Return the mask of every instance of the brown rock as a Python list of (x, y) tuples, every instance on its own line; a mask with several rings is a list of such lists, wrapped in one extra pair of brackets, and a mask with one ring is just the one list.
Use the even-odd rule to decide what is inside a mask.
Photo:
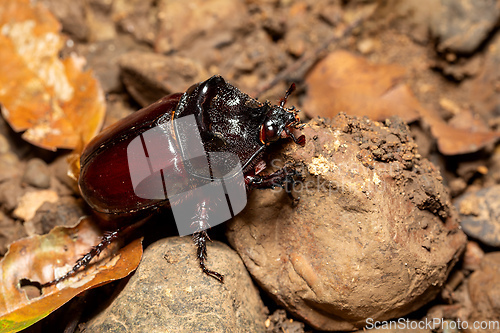
[[(0, 182), (6, 181), (19, 176), (20, 174), (21, 164), (18, 158), (13, 152), (8, 152), (0, 154)], [(2, 137), (4, 136), (0, 136), (0, 138)]]
[(27, 235), (23, 226), (19, 221), (16, 221), (8, 217), (0, 210), (0, 255), (4, 255), (7, 251), (9, 245), (16, 240), (27, 236)]
[(484, 244), (495, 247), (500, 247), (500, 185), (493, 185), (495, 186), (486, 187), (476, 192), (466, 193), (456, 199), (455, 204), (460, 214), (461, 220), (461, 225), (465, 233), (469, 236), (480, 241)]
[(15, 209), (18, 205), (20, 199), (25, 191), (21, 187), (19, 178), (13, 178), (0, 183), (0, 203), (6, 211), (11, 211)]
[(365, 326), (367, 317), (376, 321), (402, 316), (419, 308), (436, 296), (465, 245), (466, 238), (459, 228), (455, 212), (436, 168), (418, 154), (407, 126), (396, 120), (382, 124), (341, 114), (330, 121), (318, 119), (311, 121), (302, 131), (307, 141), (305, 148), (291, 143), (274, 156), (273, 166), (289, 161), (304, 164), (304, 179), (294, 188), (301, 199), (297, 207), (293, 208), (288, 197), (280, 191), (255, 191), (251, 193), (247, 207), (229, 225), (227, 237), (242, 258), (253, 277), (279, 304), (315, 328), (323, 330), (350, 330)]
[(216, 242), (208, 244), (209, 260), (209, 267), (225, 275), (224, 284), (204, 274), (195, 259), (195, 248), (190, 237), (175, 237), (161, 240), (149, 246), (145, 252), (140, 266), (122, 291), (107, 309), (91, 320), (87, 328), (87, 332), (115, 332), (119, 333), (134, 332), (243, 332), (263, 332), (265, 319), (263, 304), (255, 287), (238, 255), (226, 245)]
[(239, 0), (235, 1), (231, 0), (216, 0), (208, 2), (201, 0), (197, 0), (191, 1), (188, 7), (183, 0), (161, 0), (158, 4), (159, 11), (158, 15), (160, 20), (157, 40), (155, 46), (157, 52), (166, 53), (197, 43), (198, 40), (213, 36), (230, 33), (244, 26), (247, 10), (243, 1)]
[(481, 268), (470, 276), (468, 287), (470, 297), (473, 307), (473, 311), (469, 320), (470, 323), (477, 321), (482, 323), (491, 325), (496, 323), (497, 327), (490, 327), (487, 329), (470, 330), (469, 332), (492, 332), (500, 330), (498, 319), (500, 316), (500, 290), (498, 287), (500, 284), (500, 252), (493, 252), (485, 255), (481, 263)]
[[(56, 181), (52, 180), (52, 186), (57, 188), (56, 190), (60, 196), (72, 194), (80, 194), (78, 187), (77, 181), (71, 178), (68, 174), (69, 166), (67, 156), (63, 156), (55, 159), (50, 165), (51, 173), (56, 177)], [(57, 185), (65, 186), (69, 192), (69, 193), (63, 189), (62, 189)]]
[(472, 271), (479, 270), (481, 262), (484, 257), (484, 252), (481, 248), (476, 242), (472, 241), (468, 241), (464, 254), (463, 259), (463, 268)]
[(149, 52), (131, 52), (122, 56), (119, 61), (122, 79), (127, 89), (137, 102), (143, 106), (149, 105), (165, 95), (184, 91), (193, 84), (207, 79), (208, 75), (201, 65), (189, 59), (176, 56), (166, 56)]
[(84, 214), (81, 201), (70, 196), (60, 198), (57, 202), (45, 202), (38, 208), (33, 218), (25, 223), (25, 227), (30, 230), (34, 230), (34, 234), (46, 234), (56, 226), (65, 226), (72, 227), (76, 225)]
[(265, 323), (266, 329), (266, 333), (280, 333), (284, 332), (291, 333), (303, 333), (305, 332), (303, 323), (294, 320), (287, 317), (286, 311), (282, 309), (279, 309), (269, 316)]
[(439, 39), (439, 43), (437, 47), (439, 51), (449, 51), (461, 53), (472, 53), (487, 37), (490, 32), (495, 26), (500, 16), (500, 7), (497, 0), (488, 0), (479, 2), (472, 0), (440, 0), (440, 5), (434, 12), (431, 20), (430, 29), (433, 35)]
[(122, 30), (132, 34), (137, 40), (146, 42), (149, 44), (153, 44), (156, 36), (157, 14), (154, 0), (115, 0), (113, 3), (113, 16)]
[(22, 179), (26, 184), (42, 189), (46, 189), (50, 187), (50, 172), (48, 167), (46, 163), (42, 160), (38, 158), (33, 158), (26, 163), (26, 168)]
[(96, 76), (99, 81), (102, 88), (107, 93), (111, 92), (122, 91), (122, 86), (120, 80), (120, 69), (118, 63), (120, 56), (134, 50), (138, 51), (147, 49), (146, 45), (141, 45), (131, 36), (127, 34), (119, 34), (111, 40), (98, 41), (86, 44), (77, 44), (75, 49), (77, 53), (85, 57), (89, 67), (93, 69)]
[(86, 21), (85, 1), (79, 0), (72, 1), (70, 2), (54, 0), (42, 0), (41, 2), (53, 13), (62, 24), (63, 28), (63, 31), (75, 38), (82, 41), (87, 40), (89, 33), (89, 28)]

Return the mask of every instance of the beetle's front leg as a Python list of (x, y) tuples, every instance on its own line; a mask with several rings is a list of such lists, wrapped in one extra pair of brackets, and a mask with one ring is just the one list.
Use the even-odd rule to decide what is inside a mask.
[(197, 247), (197, 257), (199, 261), (200, 266), (205, 274), (215, 278), (222, 283), (224, 282), (224, 276), (217, 272), (208, 269), (205, 264), (207, 257), (206, 242), (211, 240), (206, 231), (206, 229), (211, 227), (208, 223), (208, 210), (209, 212), (208, 204), (206, 200), (205, 200), (198, 204), (196, 216), (193, 218), (194, 222), (190, 225), (196, 230), (193, 234), (193, 240)]
[(245, 178), (245, 182), (248, 190), (255, 189), (273, 189), (277, 187), (283, 188), (287, 193), (294, 203), (298, 203), (300, 197), (295, 198), (292, 193), (293, 185), (295, 184), (297, 176), (301, 177), (301, 173), (294, 168), (286, 166), (268, 175), (247, 175)]

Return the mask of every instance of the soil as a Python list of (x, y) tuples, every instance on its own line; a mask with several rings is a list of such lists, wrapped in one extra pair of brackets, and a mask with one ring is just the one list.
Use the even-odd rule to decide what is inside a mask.
[[(335, 52), (341, 50), (377, 66), (397, 66), (404, 69), (390, 84), (403, 83), (411, 93), (411, 106), (399, 99), (390, 105), (391, 115), (411, 109), (411, 116), (400, 114), (400, 118), (366, 120), (343, 115), (332, 123), (348, 134), (354, 158), (367, 170), (378, 170), (380, 164), (398, 164), (398, 169), (390, 176), (395, 182), (390, 198), (380, 198), (368, 204), (392, 206), (390, 200), (408, 199), (395, 210), (402, 217), (404, 208), (409, 206), (403, 229), (417, 232), (418, 239), (410, 239), (413, 235), (399, 234), (413, 259), (429, 266), (401, 267), (372, 258), (377, 273), (370, 277), (378, 280), (402, 270), (410, 272), (407, 280), (417, 291), (404, 299), (379, 297), (371, 299), (368, 285), (355, 302), (346, 298), (327, 300), (334, 305), (323, 303), (320, 292), (313, 298), (302, 297), (299, 303), (283, 289), (273, 294), (267, 290), (272, 274), (262, 277), (253, 265), (263, 256), (239, 253), (257, 284), (268, 314), (264, 324), (267, 332), (317, 332), (334, 327), (325, 324), (328, 320), (311, 321), (309, 310), (340, 322), (338, 329), (354, 330), (362, 327), (363, 314), (384, 320), (400, 317), (413, 321), (439, 319), (454, 323), (499, 319), (498, 284), (481, 287), (484, 280), (498, 281), (499, 213), (495, 186), (500, 182), (500, 148), (496, 143), (500, 126), (499, 72), (500, 54), (499, 7), (495, 1), (483, 1), (479, 7), (473, 0), (344, 1), (340, 0), (193, 0), (188, 7), (183, 1), (169, 0), (41, 0), (57, 17), (68, 40), (60, 56), (66, 56), (74, 52), (86, 58), (88, 68), (93, 70), (106, 96), (107, 111), (104, 127), (167, 94), (184, 91), (191, 85), (218, 73), (248, 95), (277, 103), (292, 81), (298, 88), (286, 104), (302, 109), (301, 118), (306, 123), (313, 117), (304, 107), (311, 102), (311, 74), (319, 63)], [(0, 117), (0, 254), (4, 256), (10, 243), (23, 237), (45, 233), (57, 225), (73, 225), (83, 213), (90, 213), (75, 184), (67, 175), (66, 151), (50, 152), (28, 144)], [(88, 322), (104, 310), (95, 305), (114, 298), (123, 285), (112, 283), (73, 301), (23, 332), (57, 332), (71, 326), (75, 332), (84, 332)], [(274, 154), (284, 151), (287, 159), (302, 166), (306, 177), (317, 177), (331, 160), (324, 162), (314, 150), (305, 155), (290, 153), (290, 146), (281, 146)], [(257, 239), (250, 229), (246, 235), (234, 222), (226, 237), (224, 225), (214, 228), (210, 238), (232, 245), (238, 252), (240, 238)], [(176, 235), (155, 221), (146, 231), (146, 246), (159, 238)], [(360, 200), (352, 191), (352, 196), (340, 197), (340, 204), (352, 211), (363, 211), (368, 201)], [(294, 257), (307, 281), (327, 265), (320, 261), (313, 264), (321, 267), (311, 273), (301, 252)], [(341, 284), (347, 293), (354, 285), (339, 279), (327, 283), (338, 291)], [(370, 250), (394, 256), (392, 245)], [(424, 226), (413, 224), (425, 215), (434, 222)], [(292, 243), (277, 242), (285, 252), (293, 248)], [(288, 212), (290, 203), (280, 196), (277, 200)], [(442, 123), (464, 131), (459, 135), (452, 133)], [(303, 206), (312, 205), (317, 198), (305, 198)], [(456, 224), (461, 220), (467, 235), (467, 240)], [(350, 110), (328, 110), (333, 120), (340, 111)], [(295, 235), (291, 230), (286, 240), (293, 243)], [(391, 290), (391, 283), (375, 286)], [(463, 332), (489, 332), (467, 328)], [(323, 144), (315, 143), (316, 149), (324, 151)], [(265, 195), (252, 201), (271, 200)], [(326, 98), (331, 94), (326, 88), (321, 95)], [(315, 109), (313, 124), (319, 127)], [(403, 287), (396, 285), (395, 292), (402, 293)], [(352, 260), (360, 259), (356, 255), (347, 253)], [(407, 127), (401, 118), (412, 122)], [(352, 242), (364, 242), (354, 236)], [(444, 332), (441, 326), (434, 332)]]

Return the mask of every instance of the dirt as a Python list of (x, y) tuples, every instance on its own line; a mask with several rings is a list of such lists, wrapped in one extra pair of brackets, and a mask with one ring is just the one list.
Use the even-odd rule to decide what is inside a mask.
[[(277, 102), (291, 82), (295, 82), (299, 90), (290, 97), (288, 104), (303, 108), (314, 94), (308, 84), (314, 66), (339, 49), (372, 64), (362, 68), (403, 68), (396, 78), (377, 80), (380, 72), (368, 81), (372, 87), (390, 83), (383, 91), (402, 86), (411, 94), (411, 104), (397, 99), (390, 104), (391, 115), (407, 111), (405, 118), (413, 123), (408, 127), (398, 118), (369, 120), (341, 115), (333, 120), (314, 120), (304, 131), (311, 131), (311, 126), (323, 129), (310, 135), (308, 150), (284, 148), (286, 158), (302, 166), (308, 180), (317, 180), (337, 161), (337, 151), (346, 151), (342, 140), (348, 141), (348, 155), (356, 165), (355, 171), (370, 177), (352, 183), (357, 187), (343, 195), (337, 191), (334, 201), (324, 199), (333, 187), (333, 181), (321, 195), (305, 196), (294, 212), (288, 197), (273, 191), (252, 193), (251, 202), (283, 211), (266, 213), (275, 229), (266, 229), (260, 234), (263, 238), (277, 236), (271, 252), (291, 266), (301, 279), (289, 272), (290, 266), (258, 276), (265, 243), (239, 250), (238, 239), (257, 240), (254, 234), (260, 229), (239, 225), (253, 216), (250, 213), (232, 224), (228, 238), (265, 294), (269, 284), (278, 291), (263, 297), (265, 305), (273, 312), (264, 323), (269, 332), (312, 332), (318, 329), (360, 329), (367, 315), (386, 320), (403, 316), (417, 321), (438, 318), (452, 322), (499, 319), (500, 311), (494, 300), (498, 292), (495, 284), (481, 288), (481, 281), (498, 281), (498, 216), (500, 216), (493, 192), (500, 182), (500, 150), (496, 143), (500, 129), (500, 32), (498, 30), (499, 10), (497, 1), (485, 1), (477, 6), (473, 0), (447, 1), (447, 0), (370, 1), (370, 0), (194, 0), (186, 7), (185, 2), (175, 0), (43, 0), (61, 22), (63, 32), (68, 36), (62, 56), (74, 52), (87, 58), (87, 67), (94, 71), (106, 95), (107, 109), (105, 127), (165, 94), (184, 91), (191, 85), (217, 73), (249, 95)], [(46, 233), (56, 225), (74, 225), (88, 211), (73, 180), (66, 176), (68, 151), (48, 152), (22, 141), (0, 118), (0, 254), (5, 254), (8, 244), (27, 235)], [(83, 318), (68, 316), (69, 305), (25, 332), (57, 331), (63, 321), (76, 321), (81, 332), (93, 314), (81, 301)], [(321, 251), (303, 254), (296, 238), (309, 239), (311, 245), (327, 244)], [(301, 211), (316, 214), (315, 224), (293, 225)], [(365, 88), (355, 99), (377, 101), (376, 89)], [(327, 140), (321, 131), (339, 129), (340, 144)], [(223, 229), (216, 229), (212, 238), (228, 243)], [(463, 223), (468, 237), (465, 253), (459, 257), (466, 244), (457, 223)], [(351, 102), (342, 105), (342, 110), (328, 110), (333, 119), (339, 111), (349, 112)], [(376, 192), (377, 183), (389, 182), (384, 192)], [(358, 256), (364, 245), (371, 248), (367, 257)], [(344, 213), (362, 218), (360, 227)], [(347, 74), (353, 83), (362, 74)], [(327, 88), (320, 95), (327, 98), (331, 94)], [(300, 114), (305, 123), (308, 119), (306, 110)], [(361, 264), (363, 274), (353, 275)], [(274, 285), (275, 273), (283, 273)], [(368, 118), (371, 106), (364, 104)], [(337, 221), (325, 217), (344, 216)], [(330, 250), (332, 239), (339, 242)], [(482, 332), (469, 328), (462, 332)], [(320, 298), (327, 290), (328, 300)], [(377, 176), (383, 169), (387, 177)], [(334, 320), (339, 326), (326, 325)], [(444, 124), (458, 131), (450, 132)], [(335, 266), (338, 273), (327, 270)]]

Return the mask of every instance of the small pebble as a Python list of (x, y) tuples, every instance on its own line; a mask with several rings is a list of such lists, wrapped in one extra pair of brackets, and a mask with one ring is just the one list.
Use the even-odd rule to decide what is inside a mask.
[(364, 39), (360, 40), (357, 44), (357, 48), (359, 52), (360, 52), (363, 54), (368, 54), (374, 51), (375, 45), (373, 39), (367, 38), (369, 39)]
[(495, 247), (500, 247), (500, 185), (490, 186), (473, 193), (466, 193), (457, 198), (455, 204), (460, 214), (462, 228), (467, 235), (487, 245)]
[(7, 152), (0, 154), (0, 182), (2, 182), (19, 176), (20, 163), (18, 158), (13, 152)]
[(23, 177), (23, 181), (29, 185), (42, 189), (46, 189), (50, 187), (50, 172), (46, 163), (42, 160), (38, 158), (32, 158), (27, 164)]
[(473, 241), (468, 241), (465, 252), (463, 258), (463, 268), (471, 271), (475, 271), (480, 268), (480, 264), (484, 256), (484, 252), (477, 243)]
[(10, 147), (8, 142), (6, 138), (2, 135), (0, 133), (0, 154), (3, 154), (9, 151)]

